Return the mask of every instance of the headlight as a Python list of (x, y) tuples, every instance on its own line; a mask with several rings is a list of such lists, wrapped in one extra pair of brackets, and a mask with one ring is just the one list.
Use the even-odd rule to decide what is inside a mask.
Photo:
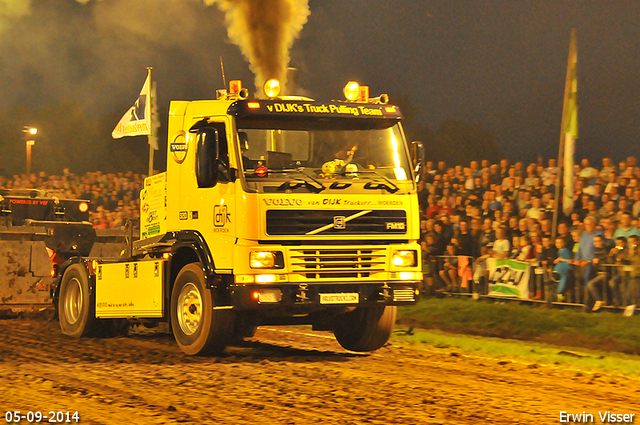
[(392, 264), (399, 267), (411, 267), (416, 265), (416, 261), (417, 255), (416, 251), (412, 250), (400, 250), (394, 252), (392, 258)]
[(254, 251), (250, 253), (250, 266), (252, 269), (275, 268), (279, 269), (284, 267), (283, 255), (282, 252), (264, 251)]

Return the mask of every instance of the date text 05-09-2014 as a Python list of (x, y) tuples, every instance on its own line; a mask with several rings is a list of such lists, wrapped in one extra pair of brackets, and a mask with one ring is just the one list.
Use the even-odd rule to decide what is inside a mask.
[(80, 420), (80, 414), (76, 411), (25, 411), (13, 410), (4, 412), (4, 419), (6, 423), (78, 423)]

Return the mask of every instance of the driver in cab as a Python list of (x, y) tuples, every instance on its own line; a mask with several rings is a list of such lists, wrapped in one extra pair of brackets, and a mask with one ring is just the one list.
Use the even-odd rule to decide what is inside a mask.
[(248, 136), (246, 132), (238, 132), (241, 154), (242, 164), (245, 171), (249, 170), (253, 170), (256, 166), (257, 162), (247, 157), (245, 154), (246, 151), (249, 150), (249, 145)]

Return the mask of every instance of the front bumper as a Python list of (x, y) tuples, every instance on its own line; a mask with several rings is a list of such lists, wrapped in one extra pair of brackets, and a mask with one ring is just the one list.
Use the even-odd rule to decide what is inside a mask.
[(242, 285), (234, 284), (229, 287), (232, 305), (237, 309), (244, 310), (261, 310), (288, 309), (300, 311), (312, 311), (324, 308), (339, 307), (353, 307), (379, 304), (388, 305), (412, 305), (418, 301), (420, 281), (400, 281), (394, 282), (373, 281), (365, 283), (359, 282), (280, 284), (246, 284)]

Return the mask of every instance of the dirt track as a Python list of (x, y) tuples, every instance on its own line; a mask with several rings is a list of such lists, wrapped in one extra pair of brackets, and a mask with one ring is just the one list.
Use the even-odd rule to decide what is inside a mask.
[(78, 411), (83, 424), (247, 423), (306, 424), (342, 423), (347, 424), (557, 424), (560, 410), (579, 413), (584, 410), (597, 416), (597, 410), (610, 410), (615, 413), (640, 413), (640, 382), (637, 378), (613, 377), (516, 362), (506, 362), (435, 347), (427, 351), (416, 351), (405, 345), (391, 344), (370, 355), (349, 353), (342, 349), (329, 333), (308, 331), (300, 328), (260, 328), (255, 338), (240, 347), (230, 347), (225, 356), (212, 358), (187, 357), (179, 351), (171, 335), (161, 330), (135, 331), (127, 338), (72, 340), (60, 335), (57, 323), (39, 319), (8, 319), (0, 322), (0, 421), (4, 421), (5, 411)]

